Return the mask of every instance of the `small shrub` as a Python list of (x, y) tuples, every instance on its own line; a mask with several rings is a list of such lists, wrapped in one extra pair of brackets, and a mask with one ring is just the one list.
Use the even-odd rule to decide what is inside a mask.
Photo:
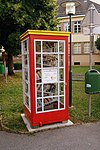
[(20, 63), (15, 63), (14, 66), (14, 70), (21, 70), (22, 68), (22, 64)]

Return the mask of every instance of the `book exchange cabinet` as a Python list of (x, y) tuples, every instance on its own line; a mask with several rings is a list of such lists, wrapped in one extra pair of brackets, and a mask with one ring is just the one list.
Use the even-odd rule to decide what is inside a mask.
[(58, 122), (62, 122), (68, 120), (68, 37), (70, 33), (58, 31), (46, 31), (32, 30), (28, 30), (20, 36), (21, 41), (22, 59), (22, 67), (23, 89), (23, 93), (24, 109), (24, 113), (31, 126), (41, 126), (47, 124), (55, 123)]

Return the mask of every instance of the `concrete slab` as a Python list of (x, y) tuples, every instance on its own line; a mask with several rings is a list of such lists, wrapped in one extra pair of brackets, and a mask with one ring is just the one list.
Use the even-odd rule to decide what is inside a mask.
[(37, 132), (47, 130), (53, 129), (60, 128), (73, 125), (73, 121), (72, 123), (70, 120), (62, 122), (63, 123), (56, 123), (48, 125), (45, 125), (41, 127), (38, 127), (32, 128), (30, 124), (25, 115), (26, 114), (21, 114), (21, 116), (25, 124), (27, 129), (30, 133), (33, 132)]

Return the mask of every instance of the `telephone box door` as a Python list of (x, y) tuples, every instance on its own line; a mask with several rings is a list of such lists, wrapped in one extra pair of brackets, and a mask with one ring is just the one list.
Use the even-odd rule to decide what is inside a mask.
[[(45, 121), (49, 122), (49, 116), (50, 117), (52, 121), (50, 122), (56, 122), (57, 116), (59, 117), (58, 121), (63, 120), (68, 120), (66, 119), (68, 115), (67, 112), (65, 114), (66, 108), (68, 111), (68, 105), (66, 101), (66, 98), (68, 102), (68, 88), (67, 90), (68, 82), (68, 73), (67, 75), (65, 74), (68, 69), (68, 67), (66, 71), (66, 66), (69, 63), (65, 60), (68, 58), (65, 59), (66, 56), (65, 51), (65, 41), (63, 40), (40, 40), (36, 39), (34, 40), (35, 68), (35, 74), (36, 94), (36, 113), (38, 117), (41, 122)], [(61, 110), (63, 112), (60, 114)], [(43, 117), (43, 121), (41, 118)], [(40, 115), (41, 117), (38, 116)], [(64, 114), (64, 119), (63, 117)], [(66, 94), (67, 92), (67, 96)]]

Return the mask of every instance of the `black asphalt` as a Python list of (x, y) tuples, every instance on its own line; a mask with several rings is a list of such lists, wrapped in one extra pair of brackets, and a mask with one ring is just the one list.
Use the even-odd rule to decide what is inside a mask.
[(98, 123), (91, 123), (79, 125), (77, 125), (69, 127), (65, 127), (63, 128), (50, 130), (42, 132), (34, 133), (30, 135), (20, 134), (8, 133), (4, 131), (0, 131), (0, 150), (100, 150), (100, 122), (96, 122)]

